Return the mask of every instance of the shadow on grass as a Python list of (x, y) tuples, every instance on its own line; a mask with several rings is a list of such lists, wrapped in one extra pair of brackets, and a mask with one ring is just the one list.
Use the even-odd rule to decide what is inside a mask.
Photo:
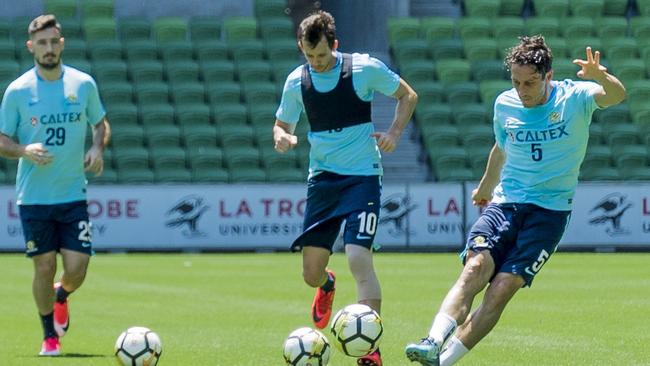
[(57, 356), (42, 356), (36, 355), (24, 356), (20, 358), (25, 358), (48, 359), (53, 359), (74, 358), (102, 358), (115, 357), (111, 353), (110, 355), (102, 354), (94, 354), (74, 353), (63, 353)]

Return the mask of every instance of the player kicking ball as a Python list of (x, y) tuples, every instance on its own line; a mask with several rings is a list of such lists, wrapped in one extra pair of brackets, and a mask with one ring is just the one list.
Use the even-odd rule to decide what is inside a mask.
[[(452, 366), (493, 329), (508, 303), (520, 288), (530, 286), (535, 276), (555, 251), (569, 221), (574, 193), (578, 182), (579, 168), (585, 156), (592, 114), (596, 109), (608, 107), (622, 102), (627, 97), (623, 85), (600, 64), (600, 52), (586, 48), (586, 60), (573, 60), (581, 69), (576, 73), (579, 78), (593, 81), (553, 80), (552, 53), (542, 36), (520, 37), (519, 44), (509, 50), (504, 62), (510, 70), (513, 88), (500, 94), (494, 104), (494, 127), (496, 143), (490, 153), (486, 170), (478, 186), (472, 193), (473, 204), (486, 208), (470, 230), (465, 248), (461, 255), (464, 267), (458, 279), (444, 299), (427, 336), (419, 342), (407, 345), (405, 351), (407, 359), (428, 366)], [(474, 297), (487, 286), (487, 290), (480, 305), (470, 314)]]

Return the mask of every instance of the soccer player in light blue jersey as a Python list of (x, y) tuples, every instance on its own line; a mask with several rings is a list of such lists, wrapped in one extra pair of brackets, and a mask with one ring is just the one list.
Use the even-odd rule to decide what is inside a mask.
[[(0, 110), (0, 156), (19, 160), (16, 182), (17, 200), (26, 246), (26, 254), (34, 263), (33, 293), (44, 332), (44, 340), (39, 354), (43, 356), (56, 356), (60, 354), (60, 339), (69, 327), (68, 295), (80, 287), (84, 280), (91, 253), (91, 228), (87, 211), (85, 170), (100, 175), (103, 169), (102, 152), (110, 137), (110, 130), (95, 82), (91, 76), (60, 63), (65, 40), (61, 35), (61, 28), (54, 15), (41, 15), (29, 23), (27, 47), (34, 57), (35, 66), (12, 82), (5, 91)], [(63, 269), (60, 282), (53, 284), (57, 266), (57, 251), (62, 255)], [(88, 124), (92, 125), (93, 143), (84, 156), (84, 144)]]
[[(303, 279), (310, 286), (317, 289), (312, 308), (312, 318), (317, 328), (324, 328), (330, 319), (335, 289), (335, 275), (327, 266), (333, 245), (339, 233), (341, 225), (345, 220), (344, 240), (349, 266), (357, 285), (358, 300), (379, 312), (381, 305), (381, 292), (372, 261), (372, 248), (379, 217), (382, 168), (380, 158), (380, 150), (387, 152), (393, 151), (415, 108), (418, 96), (409, 85), (380, 61), (365, 54), (338, 53), (334, 19), (328, 12), (319, 11), (304, 19), (298, 28), (298, 44), (308, 63), (295, 69), (287, 78), (273, 131), (276, 151), (283, 153), (301, 143), (293, 133), (301, 113), (306, 112), (311, 129), (307, 138), (311, 146), (307, 201), (302, 234), (293, 242), (292, 251), (303, 251)], [(371, 101), (375, 91), (398, 99), (393, 123), (387, 132), (376, 132), (371, 121)], [(379, 352), (358, 359), (358, 365), (381, 366), (382, 361)]]
[[(569, 220), (574, 192), (577, 185), (579, 169), (585, 154), (591, 117), (594, 110), (618, 104), (626, 98), (624, 86), (600, 64), (600, 52), (586, 48), (586, 60), (573, 60), (581, 69), (576, 73), (579, 78), (593, 81), (553, 80), (552, 53), (541, 36), (521, 37), (519, 44), (511, 49), (505, 59), (505, 64), (510, 70), (513, 88), (499, 95), (494, 106), (494, 127), (496, 143), (490, 153), (485, 173), (472, 195), (473, 204), (486, 208), (470, 231), (465, 249), (461, 255), (464, 263), (463, 271), (445, 298), (427, 336), (416, 344), (409, 344), (405, 350), (407, 358), (423, 365), (452, 365), (484, 338), (496, 324), (507, 304), (520, 288), (531, 285), (534, 277), (555, 251)], [(480, 305), (470, 314), (474, 297), (487, 286), (487, 290)]]

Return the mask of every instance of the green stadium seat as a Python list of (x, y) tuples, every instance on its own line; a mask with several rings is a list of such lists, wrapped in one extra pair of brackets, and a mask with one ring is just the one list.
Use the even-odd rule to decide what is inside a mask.
[(193, 175), (189, 170), (185, 168), (178, 167), (176, 168), (154, 168), (154, 178), (155, 182), (160, 183), (185, 183), (193, 181)]
[(588, 169), (581, 169), (580, 174), (580, 180), (593, 181), (617, 181), (621, 179), (621, 178), (617, 169), (612, 167), (595, 167)]
[(406, 39), (417, 39), (419, 36), (421, 27), (419, 18), (411, 17), (397, 17), (393, 18), (388, 18), (387, 23), (389, 38), (389, 44), (392, 46)]
[(222, 150), (216, 146), (200, 145), (193, 145), (188, 147), (187, 152), (187, 157), (191, 167), (198, 170), (219, 168), (223, 167), (224, 159)]
[(259, 150), (255, 147), (248, 145), (241, 145), (239, 146), (234, 146), (224, 147), (223, 151), (224, 153), (224, 161), (230, 170), (231, 174), (235, 170), (247, 167), (259, 167), (260, 163)]
[[(516, 46), (518, 43), (518, 38), (514, 38), (508, 37), (506, 38), (498, 38), (496, 39), (497, 45), (497, 51), (498, 55), (497, 55), (499, 60), (503, 60), (505, 59), (507, 54), (510, 50), (511, 48)], [(555, 57), (555, 52), (554, 55)]]
[(491, 22), (489, 18), (485, 17), (465, 17), (459, 19), (457, 25), (460, 37), (464, 40), (479, 38), (493, 37), (493, 27)]
[(424, 60), (415, 60), (411, 61), (405, 62), (401, 65), (400, 75), (408, 82), (414, 82), (433, 81), (435, 78), (435, 70), (434, 63), (430, 61)]
[(287, 2), (287, 0), (254, 0), (254, 13), (256, 17), (261, 19), (265, 18), (286, 16), (289, 9)]
[(154, 182), (154, 173), (148, 168), (143, 168), (141, 169), (133, 169), (135, 170), (128, 169), (124, 169), (118, 170), (117, 176), (120, 183), (139, 184), (149, 184)]
[(439, 103), (441, 104), (420, 105), (416, 108), (415, 113), (416, 122), (419, 126), (439, 124), (451, 124), (452, 120), (451, 111), (451, 106), (445, 103)]
[(113, 161), (118, 171), (125, 170), (132, 170), (145, 169), (149, 167), (149, 151), (145, 148), (141, 146), (129, 147), (113, 148)]
[(86, 19), (93, 18), (114, 18), (114, 0), (85, 0), (80, 2), (81, 8), (82, 18)]
[(637, 43), (635, 39), (630, 37), (618, 37), (614, 38), (606, 38), (603, 42), (604, 52), (607, 56), (607, 61), (611, 63), (615, 67), (618, 62), (625, 61), (639, 57)]
[(193, 46), (190, 42), (184, 40), (180, 41), (173, 41), (159, 42), (158, 45), (159, 52), (165, 62), (181, 61), (191, 61), (194, 56), (194, 50)]
[[(494, 137), (494, 133), (492, 127), (488, 124), (476, 124), (472, 125), (464, 125), (461, 127), (462, 133), (460, 137), (463, 146), (467, 147), (480, 146), (487, 146), (488, 148), (494, 145), (495, 140)], [(487, 154), (483, 155), (487, 158)]]
[(420, 24), (421, 37), (430, 42), (434, 40), (454, 38), (456, 35), (456, 24), (454, 19), (450, 17), (433, 16), (429, 17), (425, 17), (421, 18)]
[[(263, 125), (254, 126), (255, 141), (257, 146), (260, 147), (261, 152), (264, 153), (266, 147), (273, 150), (274, 143), (273, 134), (270, 127), (271, 125), (267, 120), (267, 124)], [(292, 151), (295, 155), (296, 160), (298, 156), (297, 149), (294, 149), (289, 151)]]
[(616, 165), (619, 169), (623, 168), (638, 167), (643, 167), (648, 166), (648, 158), (647, 151), (645, 146), (640, 144), (633, 144), (631, 145), (622, 145), (612, 149), (615, 158), (614, 159)]
[(144, 144), (145, 139), (144, 130), (141, 126), (134, 124), (130, 125), (122, 125), (117, 128), (112, 130), (112, 134), (111, 145), (117, 150), (142, 147)]
[(233, 147), (244, 146), (253, 146), (255, 139), (254, 129), (249, 125), (243, 124), (241, 125), (217, 125), (217, 135), (220, 137), (221, 145), (225, 150), (227, 150)]
[(229, 17), (224, 20), (223, 25), (223, 30), (225, 34), (225, 39), (231, 42), (234, 41), (257, 39), (257, 27), (258, 27), (256, 19), (251, 17)]
[(93, 173), (87, 173), (87, 178), (91, 184), (113, 184), (118, 182), (117, 172), (110, 167), (104, 166), (104, 168), (101, 175), (97, 176)]
[(130, 79), (134, 81), (137, 85), (139, 83), (156, 82), (163, 82), (163, 65), (161, 62), (154, 60), (146, 61), (142, 60), (137, 62), (130, 62), (129, 69)]
[(501, 4), (501, 0), (464, 0), (464, 5), (467, 17), (495, 17), (499, 15), (500, 8)]
[(585, 50), (587, 46), (590, 46), (594, 52), (598, 50), (601, 52), (601, 57), (605, 58), (608, 56), (603, 52), (602, 42), (600, 38), (594, 37), (582, 37), (584, 38), (567, 39), (567, 43), (569, 55), (570, 58), (575, 59), (586, 59), (586, 54)]
[(471, 81), (467, 82), (448, 83), (445, 88), (446, 99), (450, 105), (473, 103), (478, 103), (480, 98), (479, 96), (478, 83)]
[(214, 60), (216, 61), (205, 62), (201, 63), (201, 75), (204, 82), (210, 86), (217, 85), (217, 84), (233, 82), (235, 78), (235, 70), (234, 65), (231, 61), (223, 60)]
[(199, 183), (227, 183), (230, 181), (230, 177), (228, 171), (224, 169), (214, 168), (210, 168), (206, 169), (192, 169), (192, 181)]
[(271, 63), (278, 62), (284, 62), (286, 61), (298, 64), (300, 55), (300, 53), (295, 39), (277, 39), (275, 40), (268, 40), (265, 45), (265, 52), (268, 58)]
[(641, 167), (626, 167), (618, 168), (622, 179), (628, 181), (646, 181), (646, 182), (650, 180), (650, 167), (646, 166)]
[(169, 103), (169, 87), (166, 83), (158, 81), (148, 82), (136, 83), (134, 86), (135, 95), (138, 103), (141, 105), (148, 104), (164, 104)]
[[(640, 102), (650, 100), (650, 80), (644, 79), (640, 79), (638, 80), (631, 80), (626, 82), (625, 86), (627, 93), (627, 101), (631, 103)], [(631, 118), (628, 119), (631, 120)]]
[(501, 0), (500, 14), (504, 16), (521, 16), (523, 10), (524, 4), (524, 0)]
[[(167, 148), (180, 146), (181, 136), (180, 128), (173, 125), (157, 125), (149, 124), (145, 126), (145, 134), (147, 145), (151, 148), (149, 149), (163, 147)], [(152, 159), (156, 159), (156, 155), (152, 155)]]
[(436, 68), (437, 79), (444, 83), (466, 81), (470, 81), (471, 69), (469, 61), (462, 59), (445, 59), (437, 61)]
[(254, 39), (249, 40), (243, 40), (235, 42), (231, 42), (229, 46), (231, 54), (235, 64), (243, 62), (254, 61), (259, 61), (264, 59), (265, 49), (264, 45), (261, 40)]
[[(260, 155), (262, 164), (267, 170), (278, 169), (292, 168), (297, 169), (297, 154), (295, 150), (290, 150), (285, 153), (278, 153), (273, 147), (273, 143), (265, 144), (260, 148)], [(271, 135), (270, 130), (267, 130), (267, 135)]]
[(199, 81), (200, 69), (198, 63), (190, 60), (181, 60), (179, 61), (167, 62), (165, 65), (166, 76), (167, 80), (175, 86), (179, 84), (186, 83), (194, 83)]
[(243, 93), (244, 99), (250, 106), (254, 105), (267, 104), (276, 104), (278, 101), (278, 96), (276, 91), (276, 87), (273, 83), (266, 81), (262, 81), (260, 82), (251, 82), (243, 84)]
[(606, 145), (589, 145), (586, 152), (585, 157), (585, 161), (588, 165), (597, 166), (604, 166), (608, 167), (612, 165), (612, 151), (610, 147)]
[(15, 61), (11, 59), (6, 60), (0, 60), (0, 81), (10, 81), (17, 78), (20, 73), (20, 65)]
[(612, 63), (612, 67), (613, 71), (619, 80), (621, 80), (624, 84), (630, 81), (637, 80), (642, 80), (646, 78), (646, 66), (642, 59), (631, 58), (633, 59), (619, 59)]
[(271, 81), (271, 71), (270, 64), (265, 61), (248, 61), (246, 62), (241, 62), (237, 64), (237, 73), (239, 81), (243, 83), (251, 82), (264, 81)]
[(566, 18), (569, 14), (569, 0), (536, 0), (533, 2), (536, 16), (541, 16), (559, 18)]
[(605, 40), (613, 38), (621, 38), (627, 36), (628, 27), (628, 23), (625, 17), (616, 17), (608, 16), (594, 19), (595, 29), (595, 34), (599, 37)]
[(133, 89), (132, 84), (125, 81), (118, 81), (107, 82), (99, 84), (101, 100), (107, 105), (110, 106), (117, 104), (124, 103), (131, 103), (134, 101), (133, 94)]
[(238, 126), (245, 125), (247, 120), (247, 110), (245, 106), (241, 104), (237, 103), (224, 103), (220, 104), (212, 104), (212, 113), (215, 119), (217, 126), (228, 125), (233, 125)]
[(154, 171), (158, 170), (184, 168), (186, 167), (186, 153), (184, 149), (177, 145), (172, 145), (172, 146), (160, 144), (151, 145), (151, 143), (149, 148), (151, 161)]
[(219, 83), (209, 84), (206, 88), (206, 92), (208, 96), (208, 101), (212, 104), (216, 105), (239, 104), (242, 98), (241, 84), (230, 81), (224, 81), (223, 83)]
[(467, 126), (482, 125), (487, 125), (489, 121), (488, 119), (487, 110), (485, 105), (481, 103), (472, 103), (470, 104), (457, 104), (452, 106), (452, 115), (454, 122), (458, 125), (463, 127)]
[(447, 88), (443, 87), (442, 83), (426, 80), (428, 81), (422, 81), (418, 79), (412, 80), (403, 74), (401, 76), (408, 82), (413, 86), (418, 95), (418, 100), (420, 105), (425, 104), (440, 103), (445, 100), (445, 95), (451, 87), (451, 86), (456, 84), (450, 84)]
[[(63, 17), (59, 17), (57, 14), (57, 20), (61, 26), (61, 32), (63, 36), (67, 39), (82, 39), (84, 35), (83, 36), (83, 31), (82, 26), (80, 21), (75, 18)], [(26, 22), (24, 26), (26, 30), (26, 25), (30, 22)]]
[[(189, 124), (184, 126), (183, 132), (184, 142), (188, 149), (188, 157), (192, 166), (195, 167), (202, 164), (201, 162), (209, 162), (210, 165), (216, 165), (213, 160), (218, 159), (218, 166), (222, 166), (222, 161), (223, 159), (221, 150), (217, 148), (217, 141), (218, 141), (216, 129), (213, 126), (203, 125), (194, 126)], [(201, 156), (202, 152), (209, 152), (213, 150), (217, 152), (210, 155)]]
[(551, 48), (553, 53), (554, 59), (561, 58), (570, 57), (569, 52), (569, 45), (568, 47), (567, 42), (564, 38), (558, 37), (545, 37), (545, 43)]
[(551, 17), (537, 16), (535, 17), (530, 17), (526, 19), (526, 26), (528, 35), (542, 35), (546, 38), (547, 37), (556, 37), (560, 36), (560, 20), (555, 17)]
[(158, 48), (156, 42), (152, 40), (137, 39), (132, 41), (128, 40), (125, 40), (123, 46), (126, 57), (129, 62), (143, 62), (156, 61), (158, 58)]
[(175, 115), (177, 124), (183, 128), (186, 133), (188, 128), (194, 127), (201, 128), (207, 127), (214, 129), (211, 125), (211, 115), (209, 106), (202, 104), (187, 104), (183, 103), (175, 108)]
[[(85, 40), (75, 39), (65, 39), (65, 49), (64, 54), (66, 61), (69, 59), (87, 59), (87, 46)], [(34, 58), (30, 54), (30, 58)]]
[(15, 60), (16, 58), (16, 53), (15, 51), (16, 47), (15, 43), (13, 39), (0, 39), (0, 60)]
[(292, 72), (302, 61), (271, 61), (271, 70), (273, 79), (279, 87), (279, 91), (282, 92), (282, 88), (290, 72)]
[(630, 28), (632, 36), (638, 40), (646, 39), (650, 39), (650, 16), (636, 16), (630, 18), (629, 23)]
[(594, 21), (592, 18), (584, 16), (572, 16), (574, 17), (569, 17), (563, 20), (561, 24), (561, 32), (563, 36), (567, 39), (574, 39), (590, 37), (595, 34), (594, 29)]
[(526, 34), (526, 27), (523, 18), (519, 17), (511, 16), (503, 16), (501, 17), (497, 17), (492, 20), (494, 28), (494, 37), (498, 39), (505, 38), (510, 38), (516, 41), (518, 37)]
[(200, 82), (183, 82), (174, 84), (172, 88), (170, 89), (173, 102), (177, 108), (183, 105), (196, 106), (204, 105), (205, 101), (205, 87)]
[(595, 120), (599, 122), (601, 125), (610, 124), (615, 124), (624, 123), (630, 121), (632, 117), (630, 113), (630, 107), (625, 103), (616, 105), (603, 109), (597, 110), (594, 114)]
[[(68, 17), (73, 18), (77, 16), (77, 0), (43, 0), (44, 6), (45, 14), (53, 14), (59, 17)], [(27, 22), (24, 28), (27, 29)]]
[(131, 41), (138, 40), (149, 40), (151, 37), (151, 22), (145, 17), (130, 16), (128, 17), (123, 17), (119, 18), (119, 35), (121, 39), (125, 41), (127, 40)]
[(174, 109), (171, 105), (167, 104), (145, 104), (139, 106), (139, 119), (145, 128), (149, 126), (160, 125), (160, 126), (167, 125), (174, 125)]
[(612, 123), (610, 124), (603, 125), (603, 131), (605, 138), (615, 155), (618, 148), (625, 145), (632, 145), (640, 142), (638, 138), (639, 134), (639, 129), (634, 123)]
[(65, 64), (83, 72), (90, 74), (92, 74), (92, 66), (90, 62), (86, 59), (79, 59), (67, 58), (65, 62)]
[(112, 40), (116, 39), (117, 27), (113, 18), (86, 18), (83, 22), (83, 28), (85, 39), (89, 41), (104, 40)]
[(636, 4), (640, 15), (643, 16), (650, 16), (650, 1), (648, 0), (636, 0)]
[(276, 168), (268, 169), (268, 167), (266, 171), (269, 182), (285, 183), (298, 182), (304, 182), (305, 178), (303, 173), (300, 169), (296, 168)]
[(182, 41), (187, 39), (188, 22), (185, 18), (179, 17), (160, 17), (153, 20), (152, 27), (155, 39), (159, 42), (178, 41)]
[(628, 6), (628, 0), (607, 0), (604, 5), (603, 14), (607, 16), (617, 16), (624, 17), (626, 13)]
[(434, 147), (439, 148), (458, 146), (459, 138), (459, 128), (450, 124), (437, 124), (435, 125), (422, 125), (421, 131), (423, 140), (426, 146), (430, 148)]
[(227, 45), (224, 41), (216, 40), (204, 40), (193, 42), (196, 59), (203, 63), (209, 63), (217, 61), (224, 61), (228, 60), (229, 56), (229, 50)]
[(429, 46), (426, 40), (422, 39), (409, 39), (398, 43), (394, 45), (392, 50), (395, 57), (397, 61), (400, 66), (404, 63), (416, 60), (426, 60), (429, 55)]
[(296, 36), (293, 23), (289, 17), (283, 16), (281, 17), (275, 17), (260, 19), (259, 24), (259, 29), (260, 37), (265, 40), (282, 39), (289, 39), (295, 41)]
[(484, 172), (487, 165), (488, 155), (486, 152), (486, 154), (470, 156), (469, 161), (470, 168), (473, 174), (473, 180), (480, 180)]
[(98, 60), (93, 63), (93, 72), (94, 76), (100, 84), (116, 81), (121, 81), (126, 82), (128, 78), (128, 68), (126, 63), (120, 60)]
[(436, 39), (432, 41), (430, 50), (432, 57), (435, 61), (446, 59), (458, 59), (464, 57), (464, 50), (463, 43), (460, 39), (454, 38), (448, 39)]
[(603, 135), (602, 126), (599, 124), (595, 123), (591, 123), (589, 127), (589, 135), (588, 146), (600, 145), (603, 144)]
[(605, 0), (570, 0), (570, 9), (573, 16), (580, 16), (589, 17), (593, 19), (596, 18), (602, 17), (604, 8)]
[(489, 60), (493, 60), (497, 59), (498, 54), (497, 49), (497, 43), (495, 39), (487, 38), (476, 38), (474, 39), (466, 39), (464, 42), (464, 51), (467, 60), (471, 63), (480, 62)]
[(121, 61), (123, 56), (123, 51), (121, 42), (113, 39), (114, 40), (100, 40), (91, 42), (88, 46), (88, 52), (90, 57), (93, 61), (97, 61), (116, 60)]
[(190, 18), (188, 23), (190, 35), (193, 42), (200, 41), (219, 40), (221, 37), (221, 18), (214, 16), (194, 16)]
[(496, 59), (491, 59), (483, 60), (477, 59), (476, 61), (472, 62), (471, 66), (472, 76), (474, 81), (480, 82), (486, 80), (507, 80), (510, 76), (505, 67), (503, 61)]
[(6, 18), (2, 19), (1, 17), (0, 20), (0, 40), (9, 39), (11, 39), (12, 35), (12, 24), (10, 20), (11, 19)]
[(134, 104), (130, 103), (118, 103), (120, 104), (111, 105), (111, 108), (107, 109), (107, 116), (112, 128), (115, 129), (128, 125), (134, 125), (138, 124), (138, 109)]
[(491, 110), (495, 100), (498, 95), (504, 91), (512, 89), (512, 83), (509, 81), (491, 80), (487, 80), (479, 83), (479, 91), (483, 104), (487, 106)]
[(553, 66), (554, 80), (577, 79), (576, 73), (580, 70), (579, 66), (573, 64), (572, 60), (565, 58), (559, 58), (559, 57), (555, 59), (554, 58), (552, 68)]
[(265, 182), (267, 179), (265, 171), (260, 168), (256, 167), (239, 167), (235, 169), (230, 169), (230, 183), (258, 182)]

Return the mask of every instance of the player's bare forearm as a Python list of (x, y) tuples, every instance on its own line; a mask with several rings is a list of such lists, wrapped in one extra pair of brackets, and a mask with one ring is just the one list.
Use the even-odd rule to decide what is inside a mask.
[(275, 124), (273, 128), (274, 146), (275, 150), (281, 153), (283, 153), (293, 148), (297, 145), (297, 136), (293, 135), (295, 128), (295, 124), (289, 124), (276, 119)]
[(500, 149), (496, 143), (495, 143), (489, 155), (489, 156), (485, 172), (479, 184), (479, 189), (484, 192), (492, 192), (496, 186), (499, 182), (502, 168), (505, 161), (505, 156), (504, 151)]
[(97, 148), (101, 151), (107, 146), (110, 140), (111, 134), (111, 129), (109, 123), (105, 117), (101, 122), (94, 126), (93, 127), (93, 146)]
[(613, 75), (603, 71), (602, 76), (601, 76), (594, 79), (595, 82), (602, 86), (604, 93), (595, 95), (596, 102), (599, 106), (604, 108), (621, 103), (626, 97), (626, 90), (621, 81)]
[(387, 133), (392, 135), (397, 139), (399, 138), (410, 120), (417, 103), (418, 97), (416, 92), (402, 79), (400, 79), (400, 84), (397, 91), (393, 95), (393, 97), (397, 98), (397, 103), (395, 113), (395, 117)]
[(21, 158), (24, 154), (25, 146), (19, 144), (5, 134), (0, 133), (0, 155), (5, 158), (14, 159)]

